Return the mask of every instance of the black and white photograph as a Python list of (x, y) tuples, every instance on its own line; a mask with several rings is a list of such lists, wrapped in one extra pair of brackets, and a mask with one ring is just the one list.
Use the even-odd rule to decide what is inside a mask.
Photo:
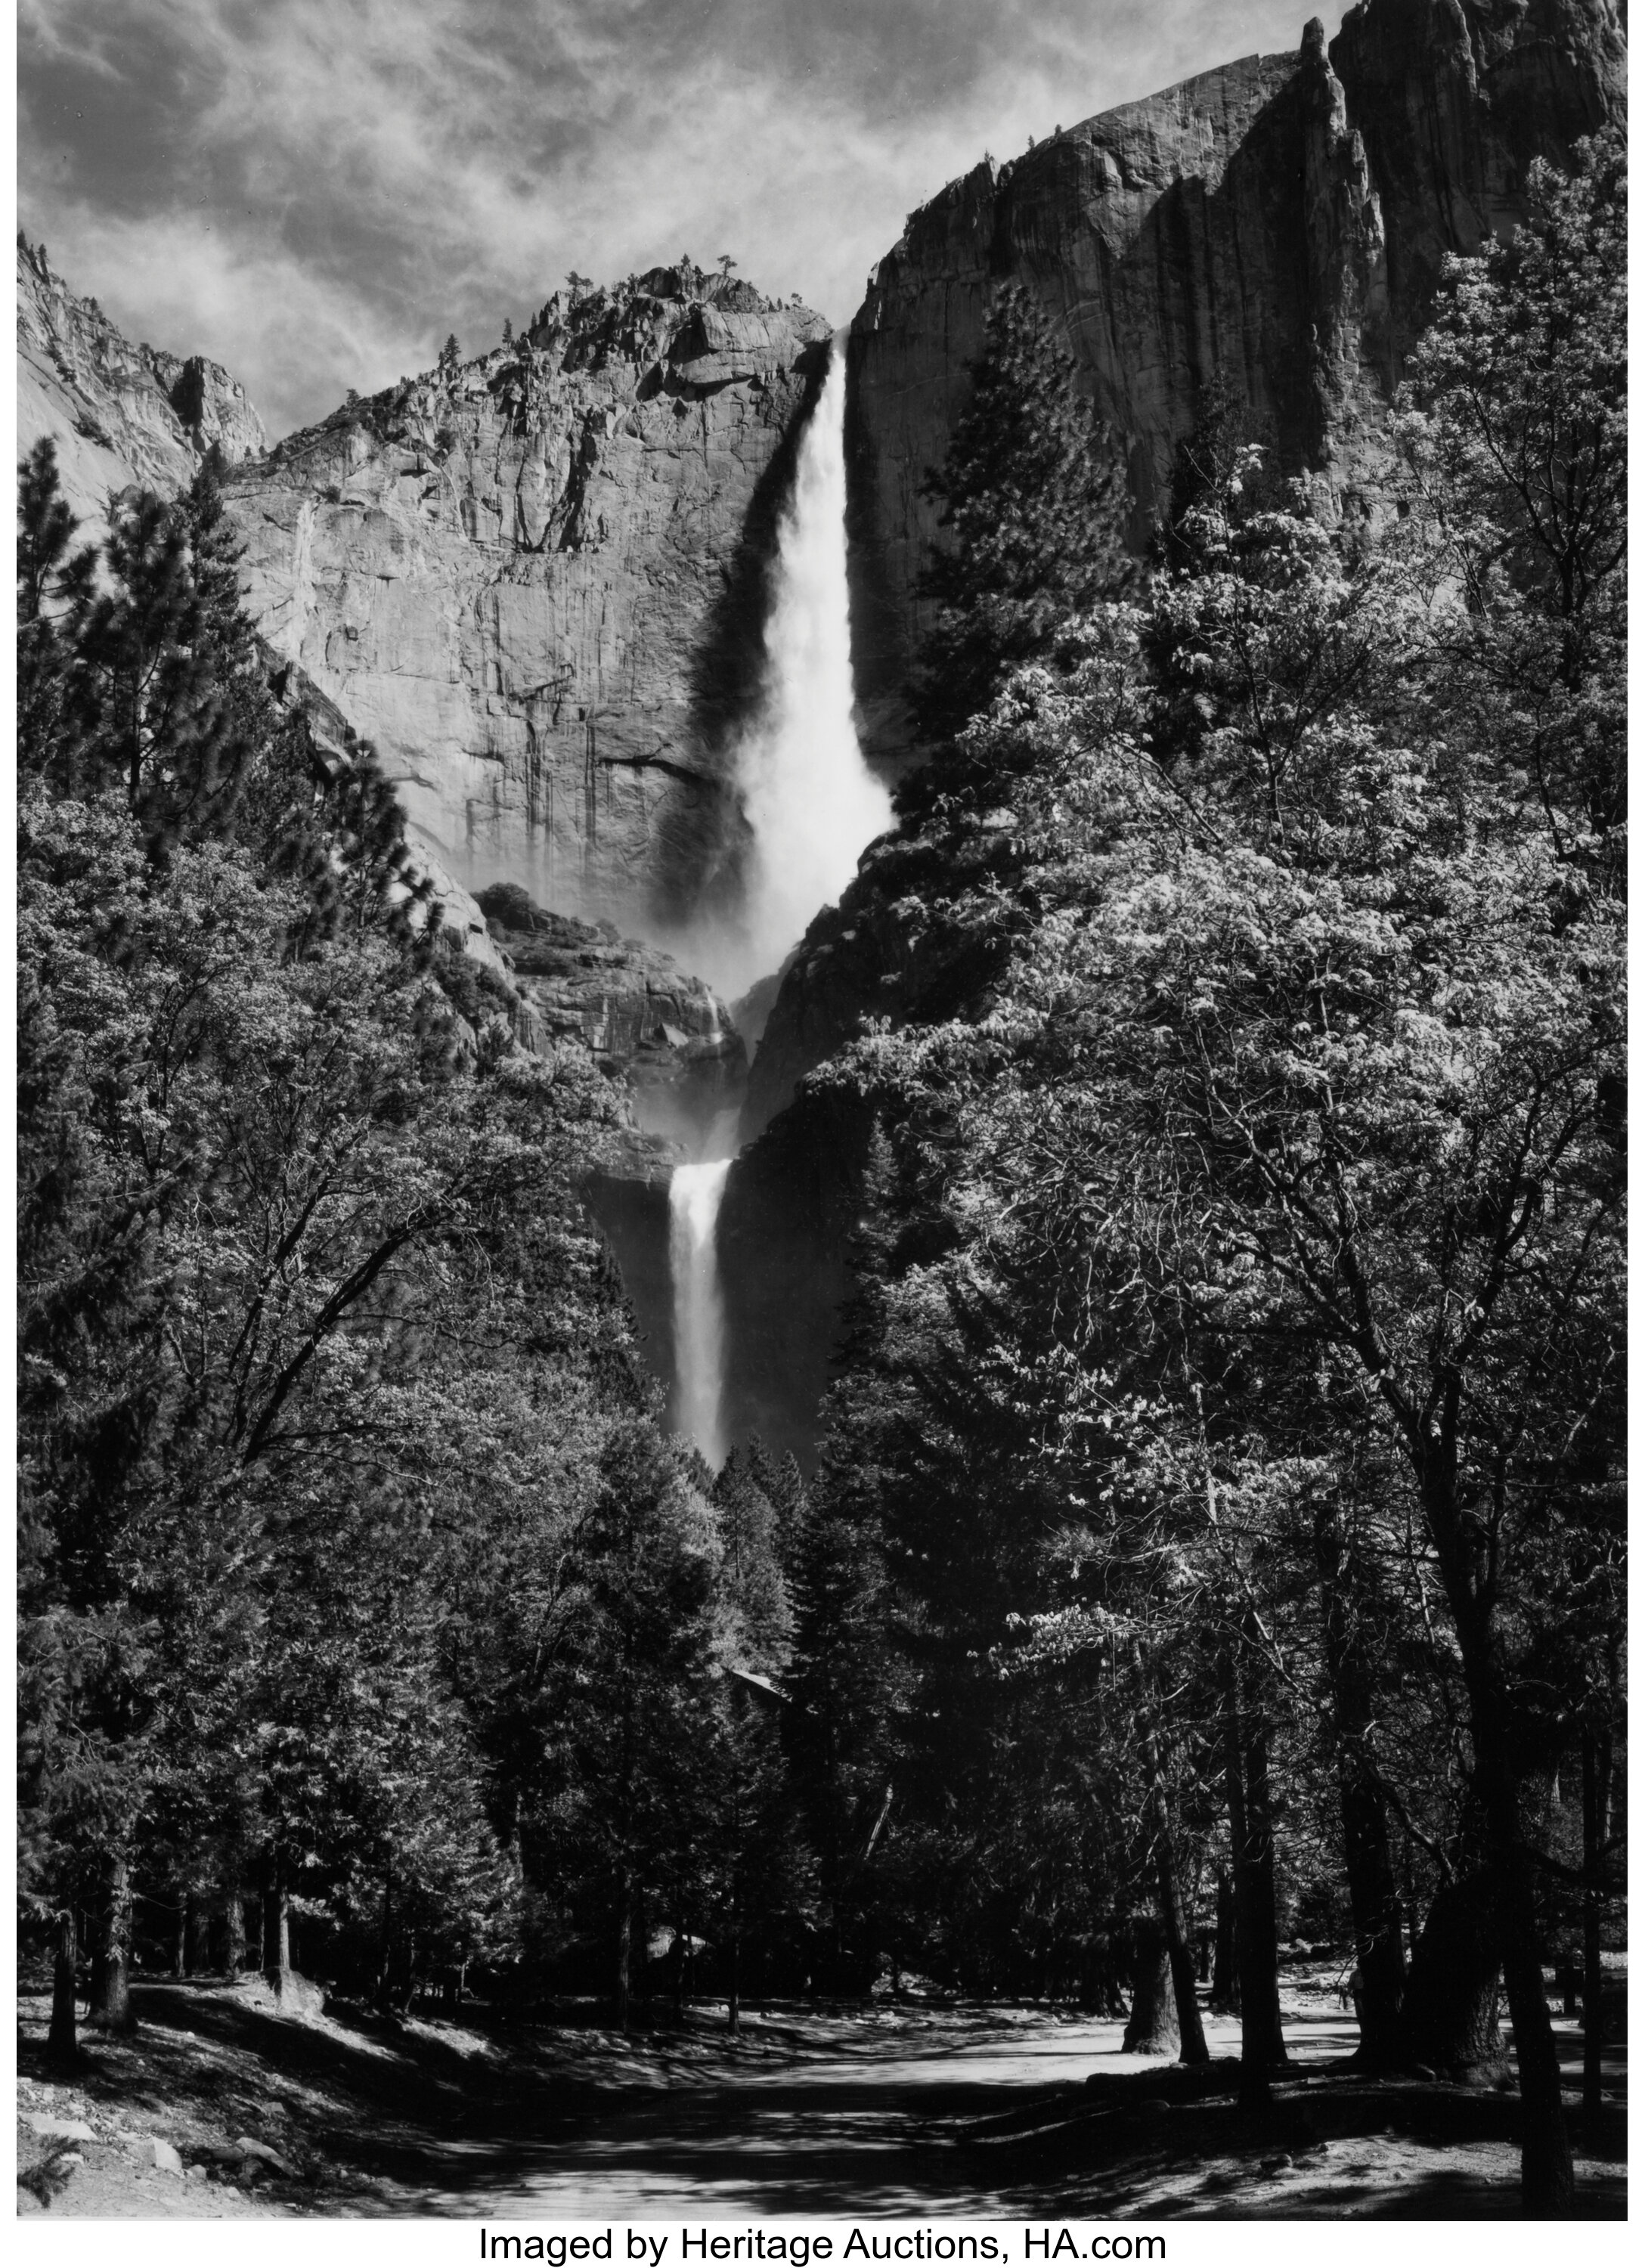
[(611, 2263), (1167, 2260), (1167, 2223), (1582, 2220), (1608, 2259), (1627, 2220), (1627, 0), (18, 0), (15, 776), (17, 2205), (33, 2259), (128, 2250), (174, 2261), (187, 2220), (452, 2223), (453, 2257)]

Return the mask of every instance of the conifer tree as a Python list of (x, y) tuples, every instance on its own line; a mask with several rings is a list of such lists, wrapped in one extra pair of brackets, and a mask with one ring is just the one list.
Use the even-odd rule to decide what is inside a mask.
[(130, 810), (159, 845), (227, 830), (241, 787), (248, 749), (235, 728), (208, 637), (195, 574), (188, 513), (150, 493), (138, 493), (114, 508), (104, 553), (108, 587), (91, 597), (72, 626), (77, 661), (72, 693), (90, 763), (121, 782)]
[(1073, 363), (1036, 298), (1022, 284), (1008, 284), (997, 294), (988, 314), (984, 352), (972, 366), (972, 398), (954, 430), (943, 466), (927, 478), (926, 493), (939, 500), (948, 541), (936, 549), (921, 589), (937, 610), (920, 651), (913, 689), (916, 726), (922, 741), (949, 740), (989, 702), (1006, 674), (1017, 664), (1049, 653), (1066, 623), (1091, 608), (1122, 577), (1124, 562), (1118, 531), (1125, 492), (1088, 407), (1074, 392)]
[(74, 782), (78, 733), (70, 708), (70, 657), (73, 626), (91, 605), (96, 560), (94, 546), (71, 549), (76, 524), (62, 495), (53, 440), (44, 436), (19, 468), (17, 571), (18, 751), (21, 770), (51, 780), (60, 792), (69, 792)]

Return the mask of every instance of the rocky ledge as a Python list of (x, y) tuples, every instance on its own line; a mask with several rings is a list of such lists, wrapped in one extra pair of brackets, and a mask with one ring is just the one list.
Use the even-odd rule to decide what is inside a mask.
[(476, 901), (505, 968), (524, 1006), (515, 1028), (521, 1043), (535, 1050), (564, 1038), (582, 1042), (608, 1072), (626, 1084), (640, 1128), (651, 1138), (642, 1171), (666, 1174), (677, 1157), (676, 1144), (693, 1147), (720, 1114), (738, 1112), (749, 1069), (743, 1043), (723, 1005), (702, 980), (682, 970), (669, 956), (620, 933), (609, 920), (592, 923), (544, 910), (515, 884), (495, 884), (480, 892)]

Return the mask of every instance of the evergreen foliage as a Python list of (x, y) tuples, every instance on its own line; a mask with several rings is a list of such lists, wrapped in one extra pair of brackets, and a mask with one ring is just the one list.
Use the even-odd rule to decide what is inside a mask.
[(1073, 391), (1073, 364), (1038, 303), (1025, 287), (1009, 284), (997, 293), (988, 313), (984, 351), (972, 367), (972, 397), (956, 424), (941, 468), (927, 476), (926, 493), (941, 503), (940, 524), (949, 536), (934, 552), (921, 592), (937, 610), (921, 651), (913, 691), (916, 728), (922, 741), (950, 740), (988, 702), (1012, 666), (1051, 653), (1070, 618), (1084, 613), (1121, 578), (1125, 563), (1118, 534), (1124, 489), (1089, 410)]

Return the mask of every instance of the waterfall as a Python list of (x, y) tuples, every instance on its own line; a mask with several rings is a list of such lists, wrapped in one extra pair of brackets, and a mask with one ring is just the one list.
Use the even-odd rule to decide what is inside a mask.
[[(690, 949), (693, 961), (722, 991), (739, 993), (757, 976), (775, 971), (820, 909), (840, 896), (866, 844), (891, 823), (889, 795), (867, 768), (857, 737), (850, 637), (845, 525), (845, 350), (843, 332), (833, 338), (819, 396), (799, 443), (793, 490), (779, 522), (759, 707), (736, 752), (736, 780), (753, 841), (737, 933), (697, 939)], [(718, 1117), (703, 1139), (709, 1157), (675, 1167), (669, 1188), (669, 1259), (673, 1300), (675, 1381), (673, 1422), (717, 1469), (727, 1453), (724, 1428), (725, 1314), (716, 1248), (718, 1218), (731, 1161), (722, 1152), (734, 1141), (735, 1110)]]
[(691, 1437), (711, 1466), (718, 1469), (726, 1454), (721, 1410), (724, 1364), (725, 1318), (716, 1246), (719, 1211), (731, 1160), (725, 1158), (676, 1167), (669, 1186), (669, 1256), (674, 1307), (675, 1392), (673, 1418), (676, 1430)]
[(718, 962), (721, 986), (733, 995), (778, 967), (820, 909), (838, 898), (867, 843), (891, 824), (890, 797), (864, 762), (856, 732), (847, 584), (845, 427), (846, 368), (844, 332), (833, 339), (822, 387), (800, 441), (793, 490), (781, 518), (764, 640), (765, 654), (759, 706), (736, 751), (736, 778), (752, 841), (739, 934), (698, 957)]

